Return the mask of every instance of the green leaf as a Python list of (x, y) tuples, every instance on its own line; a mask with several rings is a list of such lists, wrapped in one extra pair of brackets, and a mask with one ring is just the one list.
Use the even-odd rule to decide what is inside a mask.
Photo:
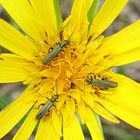
[(2, 109), (6, 106), (8, 105), (8, 99), (4, 96), (0, 96), (0, 109)]
[(117, 73), (124, 75), (126, 74), (127, 65), (123, 65), (125, 66), (121, 66), (117, 67)]
[(103, 125), (103, 130), (106, 136), (110, 137), (114, 140), (140, 140), (140, 136), (136, 134), (135, 135), (130, 133), (132, 130), (130, 129), (131, 130), (127, 129), (129, 130), (120, 127), (112, 126)]
[(59, 0), (53, 0), (55, 12), (57, 21), (57, 24), (58, 30), (63, 21), (61, 12)]
[(89, 26), (89, 28), (94, 18), (97, 14), (99, 10), (101, 0), (94, 0), (88, 12), (88, 15), (87, 13), (89, 24), (90, 22)]

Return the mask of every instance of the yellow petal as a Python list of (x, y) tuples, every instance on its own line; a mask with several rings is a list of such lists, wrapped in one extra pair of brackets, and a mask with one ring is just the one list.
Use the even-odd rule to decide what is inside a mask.
[(80, 20), (81, 13), (83, 6), (83, 1), (86, 1), (84, 0), (74, 0), (74, 2), (72, 7), (71, 16), (73, 22), (75, 18), (76, 20), (77, 18), (76, 22), (74, 22), (72, 23), (76, 25)]
[(48, 80), (45, 81), (45, 83), (40, 84), (40, 86), (38, 90), (39, 93), (41, 94), (45, 93), (50, 90), (52, 90), (50, 89), (54, 86), (53, 81), (52, 81), (48, 79)]
[(31, 96), (28, 96), (28, 90), (31, 88), (27, 88), (23, 94), (17, 99), (3, 110), (0, 113), (0, 138), (1, 138), (11, 130), (22, 118), (29, 110), (32, 107), (33, 103), (34, 102), (28, 102), (31, 100)]
[(74, 100), (70, 99), (72, 100), (68, 99), (66, 101), (66, 109), (70, 118), (73, 119), (73, 118), (75, 114), (74, 115), (75, 111), (75, 104)]
[(67, 122), (63, 121), (63, 134), (64, 140), (84, 140), (84, 138), (83, 133), (81, 129), (80, 124), (77, 119), (76, 116), (71, 120), (71, 121), (68, 125)]
[(91, 36), (95, 34), (95, 38), (96, 37), (102, 33), (113, 21), (118, 15), (123, 8), (127, 2), (129, 0), (106, 0), (103, 6), (97, 15), (94, 19), (91, 25), (90, 32), (89, 36)]
[(32, 133), (32, 132), (34, 129), (37, 123), (37, 121), (35, 117), (37, 113), (38, 109), (32, 109), (25, 121), (22, 125), (21, 127), (16, 134), (13, 139), (14, 140), (20, 140), (18, 139), (22, 140), (26, 140), (29, 139), (29, 138)]
[(80, 42), (82, 42), (86, 40), (88, 32), (88, 28), (89, 22), (87, 16), (86, 2), (86, 0), (82, 0), (83, 5), (80, 18), (80, 29), (79, 27), (80, 31), (80, 34), (79, 32), (80, 36)]
[(37, 55), (39, 51), (33, 42), (31, 42), (31, 40), (27, 37), (26, 37), (23, 35), (13, 27), (4, 21), (5, 20), (0, 19), (0, 44), (5, 48), (11, 51), (12, 52), (17, 54), (27, 59), (33, 59), (33, 57)]
[(89, 10), (92, 5), (92, 3), (95, 1), (93, 0), (87, 0), (86, 2), (87, 12), (87, 14)]
[(120, 121), (116, 118), (109, 112), (98, 103), (96, 101), (94, 104), (94, 108), (93, 109), (96, 113), (102, 117), (103, 117), (108, 120), (115, 123), (119, 123)]
[(78, 105), (78, 112), (82, 121), (83, 124), (85, 124), (85, 118), (89, 116), (86, 116), (85, 105), (85, 103), (81, 101), (82, 102), (80, 102), (76, 105)]
[(5, 83), (14, 82), (23, 81), (27, 79), (29, 75), (28, 73), (29, 72), (25, 70), (23, 65), (23, 69), (20, 67), (16, 67), (17, 65), (15, 67), (15, 63), (11, 63), (13, 64), (7, 62), (1, 61), (0, 62), (0, 76), (1, 74), (0, 79), (0, 83)]
[(107, 38), (106, 40), (101, 47), (99, 53), (102, 53), (117, 54), (134, 49), (138, 47), (140, 47), (140, 38), (139, 40), (140, 34), (140, 20), (137, 20), (137, 21), (125, 28), (119, 32)]
[(60, 109), (63, 105), (65, 102), (66, 98), (66, 94), (63, 94), (63, 95), (59, 97), (58, 102), (56, 102), (56, 106), (57, 110), (61, 110)]
[(81, 100), (81, 97), (80, 97), (82, 90), (81, 92), (78, 90), (72, 90), (72, 93), (71, 91), (70, 96), (76, 100), (78, 102), (82, 101)]
[(88, 43), (86, 47), (87, 47), (88, 50), (89, 48), (88, 56), (86, 57), (94, 57), (92, 56), (96, 55), (96, 51), (101, 44), (104, 38), (103, 36), (99, 36), (96, 40), (92, 40)]
[(62, 92), (65, 84), (63, 79), (62, 78), (58, 81), (57, 86), (57, 92), (60, 93)]
[(35, 140), (60, 140), (60, 136), (56, 131), (54, 128), (53, 124), (52, 119), (51, 117), (47, 117), (47, 115), (45, 120), (41, 119), (37, 132), (36, 137), (35, 135)]
[(40, 68), (36, 65), (30, 61), (27, 60), (17, 55), (8, 53), (4, 53), (0, 54), (0, 59), (5, 61), (0, 61), (1, 62), (4, 64), (5, 63), (6, 65), (6, 62), (9, 66), (9, 68), (13, 67), (14, 65), (15, 68), (24, 69), (26, 71), (31, 71), (29, 72), (34, 71), (35, 72), (40, 70)]
[(62, 118), (57, 114), (55, 110), (52, 110), (52, 122), (55, 130), (61, 137), (62, 135), (62, 131), (61, 133), (62, 127)]
[(88, 28), (88, 21), (87, 16), (86, 1), (84, 0), (75, 0), (73, 4), (73, 5), (70, 17), (69, 16), (66, 24), (62, 25), (66, 27), (62, 27), (64, 28), (64, 34), (63, 32), (65, 39), (68, 39), (70, 36), (70, 40), (72, 40), (72, 42), (78, 42), (84, 40), (87, 34)]
[(132, 80), (124, 76), (117, 74), (116, 76), (116, 80), (118, 83), (118, 87), (114, 89), (112, 89), (113, 94), (111, 95), (113, 96), (106, 96), (106, 97), (101, 103), (105, 108), (118, 117), (131, 125), (137, 128), (140, 128), (140, 123), (139, 119), (140, 113), (140, 95), (139, 93), (140, 89), (140, 85)]
[(53, 78), (58, 76), (59, 74), (58, 70), (54, 68), (48, 68), (50, 69), (46, 69), (40, 72), (41, 75), (44, 76)]
[(138, 61), (140, 61), (140, 47), (133, 49), (129, 51), (124, 52), (116, 55), (114, 55), (114, 59), (115, 61), (114, 66), (117, 66), (126, 64)]
[(73, 63), (73, 65), (75, 69), (79, 67), (84, 63), (87, 56), (87, 53), (86, 53), (82, 55), (81, 55), (76, 58), (75, 59)]
[(26, 33), (31, 37), (34, 39), (40, 39), (38, 40), (42, 39), (44, 41), (45, 39), (43, 33), (44, 32), (43, 29), (39, 23), (39, 19), (37, 17), (35, 12), (34, 11), (34, 10), (30, 4), (31, 3), (27, 0), (2, 0), (1, 4), (16, 22), (24, 31)]
[[(12, 55), (1, 55), (0, 58), (5, 60), (6, 61), (0, 60), (0, 82), (2, 83), (15, 82), (27, 80), (27, 77), (28, 79), (30, 75), (31, 75), (39, 70), (39, 67), (38, 67), (33, 63), (26, 61), (27, 60), (23, 61), (22, 57), (21, 59), (17, 57), (17, 58), (13, 56), (15, 55), (10, 54)], [(11, 59), (11, 60), (8, 59), (12, 58)]]
[(30, 0), (31, 4), (32, 4), (33, 8), (37, 14), (37, 15), (40, 19), (42, 25), (45, 30), (46, 30), (48, 37), (55, 37), (57, 32), (57, 25), (55, 11), (54, 7), (53, 0)]
[(4, 53), (0, 54), (0, 59), (1, 59), (7, 62), (16, 62), (23, 63), (27, 63), (28, 61), (20, 56), (14, 54), (8, 53)]
[(35, 140), (41, 140), (39, 139), (43, 140), (47, 140), (48, 135), (47, 132), (48, 134), (47, 129), (47, 122), (45, 121), (42, 120), (44, 119), (41, 119), (37, 132), (35, 136)]
[(93, 96), (89, 93), (86, 94), (85, 92), (83, 95), (82, 93), (83, 102), (84, 100), (86, 104), (88, 104), (92, 109), (94, 106), (94, 100)]
[(95, 116), (95, 113), (91, 111), (92, 110), (87, 107), (86, 108), (86, 113), (88, 117), (86, 117), (85, 122), (85, 123), (87, 126), (89, 130), (93, 140), (104, 140), (104, 138), (101, 126), (98, 119), (100, 119), (96, 117), (98, 116)]

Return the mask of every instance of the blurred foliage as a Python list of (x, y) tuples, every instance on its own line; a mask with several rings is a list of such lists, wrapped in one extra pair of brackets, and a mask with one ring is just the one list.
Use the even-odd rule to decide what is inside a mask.
[[(116, 19), (104, 34), (106, 36), (108, 36), (114, 33), (115, 33), (125, 27), (139, 18), (140, 18), (140, 0), (130, 0), (129, 2), (122, 12)], [(101, 119), (102, 121), (103, 129), (106, 140), (140, 140), (140, 131), (132, 127), (125, 124), (124, 122), (118, 125), (113, 124)], [(6, 106), (19, 95), (24, 88), (21, 84), (1, 84), (0, 87), (0, 109), (2, 109)], [(115, 68), (115, 71), (121, 74), (126, 75), (130, 77), (135, 80), (140, 82), (140, 64), (138, 61), (137, 63), (129, 64), (130, 65), (121, 66), (117, 68)], [(60, 0), (61, 6), (61, 10), (63, 14), (62, 16), (64, 20), (69, 14), (72, 6), (73, 0)], [(2, 18), (7, 21), (20, 31), (24, 33), (21, 29), (7, 13), (1, 6), (0, 9), (0, 18)], [(23, 118), (11, 132), (5, 136), (2, 140), (10, 140), (16, 132), (18, 128), (22, 125), (27, 116), (27, 113)], [(85, 136), (85, 140), (91, 140), (91, 137), (89, 132), (86, 126), (82, 124), (82, 128)], [(0, 53), (8, 52), (7, 51), (7, 50), (1, 47), (0, 48)], [(33, 140), (33, 137), (31, 136), (30, 140)]]
[(133, 135), (129, 132), (123, 129), (122, 129), (115, 127), (105, 126), (104, 124), (103, 129), (103, 131), (105, 135), (105, 139), (108, 140), (140, 140), (140, 137), (135, 136)]
[(93, 2), (89, 11), (87, 15), (89, 23), (89, 29), (90, 27), (92, 22), (94, 18), (97, 14), (99, 10), (100, 6), (101, 2), (100, 4), (101, 1), (100, 0), (97, 0), (93, 1)]
[[(8, 101), (7, 97), (0, 95), (0, 110), (4, 108), (4, 107), (8, 105), (9, 102)], [(1, 94), (1, 93), (0, 92), (0, 94)]]

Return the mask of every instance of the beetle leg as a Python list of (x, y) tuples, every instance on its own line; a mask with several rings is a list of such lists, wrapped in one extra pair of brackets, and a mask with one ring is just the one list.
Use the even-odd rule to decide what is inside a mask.
[(50, 53), (53, 49), (53, 47), (50, 47), (48, 51)]
[(40, 106), (44, 106), (46, 104), (43, 103), (39, 105), (38, 108), (39, 110)]

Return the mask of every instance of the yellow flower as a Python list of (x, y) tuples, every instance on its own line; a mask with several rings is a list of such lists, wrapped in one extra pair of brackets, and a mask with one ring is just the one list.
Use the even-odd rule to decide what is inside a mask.
[[(26, 115), (26, 119), (14, 137), (13, 140), (25, 140), (29, 138), (39, 121), (39, 123), (35, 137), (35, 140), (58, 140), (62, 137), (66, 140), (84, 140), (84, 136), (78, 120), (87, 126), (93, 139), (96, 140), (102, 140), (104, 139), (98, 115), (99, 115), (114, 123), (119, 123), (119, 120), (115, 116), (123, 120), (136, 128), (140, 128), (140, 123), (139, 119), (140, 113), (140, 85), (125, 76), (114, 73), (111, 69), (113, 67), (129, 63), (140, 60), (140, 22), (139, 20), (117, 33), (105, 38), (102, 34), (107, 27), (109, 26), (119, 13), (127, 2), (127, 0), (106, 0), (104, 4), (97, 15), (89, 25), (89, 23), (87, 14), (94, 0), (75, 0), (72, 9), (70, 16), (61, 24), (61, 16), (57, 13), (54, 3), (56, 0), (2, 0), (1, 4), (24, 32), (23, 34), (1, 19), (0, 20), (0, 45), (12, 52), (0, 54), (0, 82), (3, 83), (16, 82), (23, 81), (24, 84), (28, 86), (24, 93), (0, 113), (0, 139), (7, 133), (20, 121), (22, 117)], [(55, 56), (52, 52), (57, 54)], [(48, 62), (48, 56), (50, 60)]]

